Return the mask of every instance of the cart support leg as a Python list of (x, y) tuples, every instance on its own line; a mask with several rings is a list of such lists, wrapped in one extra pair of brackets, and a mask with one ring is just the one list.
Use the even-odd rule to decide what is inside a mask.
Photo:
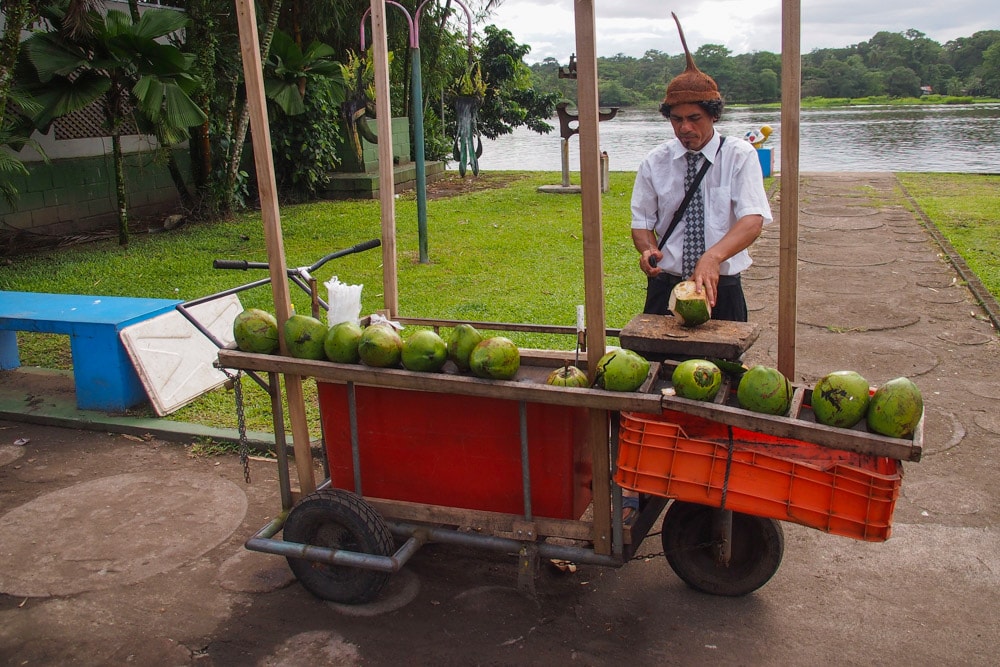
[(287, 441), (285, 435), (284, 417), (280, 389), (280, 380), (278, 374), (273, 372), (268, 374), (268, 383), (267, 390), (271, 403), (272, 419), (275, 441), (275, 450), (278, 466), (279, 486), (282, 508), (286, 512), (292, 508), (294, 501), (291, 489), (287, 448)]
[(359, 434), (357, 420), (357, 414), (355, 382), (348, 382), (346, 386), (347, 392), (350, 436), (350, 440), (352, 456), (352, 465), (354, 480), (354, 492), (359, 495), (363, 495), (362, 484), (362, 476), (360, 460)]
[(540, 559), (538, 546), (534, 544), (524, 544), (519, 553), (519, 562), (517, 582), (518, 590), (533, 597), (536, 595), (536, 583), (540, 570)]
[(715, 538), (715, 551), (716, 563), (721, 566), (728, 566), (730, 562), (732, 553), (732, 510), (721, 509), (716, 511), (713, 526), (713, 530)]
[(525, 520), (529, 522), (533, 520), (532, 511), (531, 484), (528, 439), (527, 412), (527, 403), (520, 400), (519, 405), (520, 439), (521, 451), (522, 484), (524, 513)]

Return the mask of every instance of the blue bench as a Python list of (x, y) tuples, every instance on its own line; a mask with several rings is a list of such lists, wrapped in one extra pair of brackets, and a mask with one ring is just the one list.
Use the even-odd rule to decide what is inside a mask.
[(146, 393), (118, 333), (125, 327), (173, 310), (180, 300), (0, 291), (0, 371), (20, 367), (16, 331), (63, 334), (70, 337), (77, 406), (81, 409), (121, 412), (146, 400)]

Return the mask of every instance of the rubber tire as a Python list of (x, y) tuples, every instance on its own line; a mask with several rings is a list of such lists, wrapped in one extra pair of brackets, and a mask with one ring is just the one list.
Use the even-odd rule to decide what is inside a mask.
[(767, 518), (734, 512), (733, 516), (731, 561), (728, 567), (717, 565), (711, 544), (713, 523), (717, 508), (687, 502), (675, 501), (667, 508), (662, 525), (661, 540), (667, 561), (676, 574), (692, 588), (709, 594), (733, 597), (743, 596), (763, 586), (776, 572), (781, 563), (784, 547), (784, 535), (780, 522)]
[[(355, 493), (337, 489), (323, 489), (306, 496), (291, 509), (283, 528), (283, 541), (378, 555), (389, 556), (394, 552), (394, 541), (386, 524), (374, 509)], [(374, 600), (389, 578), (389, 573), (346, 566), (337, 566), (300, 558), (287, 557), (289, 567), (304, 587), (319, 599), (348, 604), (361, 604)]]

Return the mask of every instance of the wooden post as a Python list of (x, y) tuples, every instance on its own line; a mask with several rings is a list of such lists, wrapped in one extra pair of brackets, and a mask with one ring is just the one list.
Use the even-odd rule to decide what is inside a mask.
[(778, 334), (777, 369), (791, 380), (795, 380), (795, 359), (797, 304), (797, 254), (799, 195), (799, 149), (801, 73), (800, 41), (801, 8), (799, 0), (782, 0), (782, 91), (781, 114), (780, 209)]
[[(251, 125), (253, 150), (256, 167), (260, 200), (276, 318), (278, 323), (280, 353), (288, 355), (282, 327), (291, 314), (291, 305), (287, 277), (268, 121), (263, 86), (262, 67), (258, 43), (256, 19), (252, 0), (236, 0), (242, 57)], [(302, 494), (312, 493), (316, 488), (301, 377), (296, 375), (285, 375), (285, 384), (299, 489)]]
[[(588, 362), (588, 374), (592, 379), (596, 373), (598, 363), (606, 348), (603, 274), (603, 256), (600, 168), (599, 118), (594, 0), (578, 0), (575, 4), (575, 29), (576, 39), (579, 136), (580, 142), (582, 223)], [(600, 554), (610, 554), (611, 547), (609, 424), (607, 410), (590, 410), (588, 436), (591, 446), (593, 471), (594, 551)]]
[(376, 110), (379, 164), (379, 186), (381, 210), (381, 228), (383, 267), (383, 302), (390, 319), (398, 315), (398, 290), (396, 256), (394, 170), (392, 144), (392, 133), (389, 85), (385, 0), (370, 0), (373, 56), (375, 68)]

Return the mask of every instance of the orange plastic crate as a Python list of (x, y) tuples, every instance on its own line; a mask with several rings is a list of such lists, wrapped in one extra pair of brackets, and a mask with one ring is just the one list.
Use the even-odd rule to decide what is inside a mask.
[(898, 460), (843, 451), (801, 441), (733, 428), (733, 453), (727, 485), (726, 478), (729, 432), (726, 425), (667, 409), (659, 416), (623, 412), (615, 480), (622, 488), (721, 508), (726, 487), (725, 507), (734, 511), (798, 523), (834, 534), (875, 542), (889, 539), (892, 518), (902, 479), (902, 464)]

